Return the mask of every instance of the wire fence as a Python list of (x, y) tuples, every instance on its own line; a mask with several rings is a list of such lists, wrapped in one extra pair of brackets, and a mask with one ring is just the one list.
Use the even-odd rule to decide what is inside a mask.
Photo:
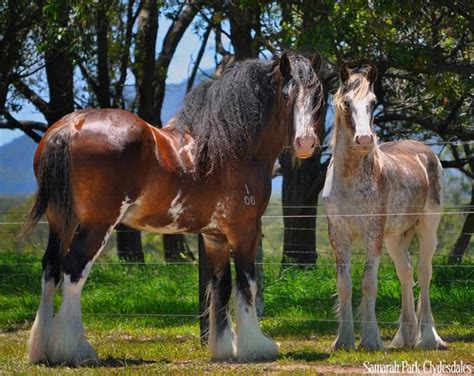
[[(281, 255), (283, 247), (286, 255), (300, 255), (314, 252), (303, 249), (298, 250), (301, 244), (272, 239), (266, 232), (272, 233), (277, 228), (279, 232), (283, 233), (282, 221), (286, 218), (327, 218), (327, 214), (307, 214), (285, 215), (266, 214), (262, 217), (265, 246), (264, 252), (269, 251), (274, 255)], [(38, 260), (17, 262), (11, 261), (0, 262), (0, 289), (8, 288), (10, 293), (22, 294), (24, 286), (21, 282), (25, 283), (32, 278), (31, 268), (35, 269), (38, 276), (42, 263)], [(474, 264), (472, 256), (466, 254), (463, 259), (468, 262), (464, 264), (450, 264), (443, 262), (435, 262), (432, 266), (434, 270), (450, 270), (462, 272), (459, 276), (448, 275), (435, 278), (432, 283), (441, 285), (460, 286), (471, 291), (474, 286)], [(173, 320), (182, 319), (195, 321), (200, 319), (202, 315), (189, 313), (129, 312), (99, 312), (84, 309), (84, 316), (99, 317), (134, 318), (160, 318)], [(117, 270), (128, 267), (147, 268), (167, 268), (188, 266), (198, 270), (198, 261), (181, 261), (177, 262), (153, 261), (142, 263), (119, 261), (96, 261), (94, 268), (113, 268)], [(471, 317), (474, 305), (457, 303), (451, 308), (454, 319), (435, 323), (439, 327), (461, 327), (470, 330), (474, 325), (471, 318), (466, 322), (458, 322), (459, 313), (465, 312), (466, 316)], [(17, 218), (9, 221), (8, 216), (25, 216), (27, 211), (0, 211), (0, 234), (18, 234), (18, 228), (24, 223)], [(279, 315), (263, 315), (261, 319), (285, 322), (304, 322), (337, 323), (338, 319), (319, 316), (320, 312), (314, 315), (291, 317)], [(316, 251), (319, 256), (314, 274), (326, 269), (335, 271), (337, 264), (334, 260), (332, 249), (318, 246)], [(474, 205), (449, 205), (433, 214), (448, 216), (463, 216), (474, 213)], [(290, 267), (308, 267), (307, 263), (275, 261), (275, 257), (255, 263), (263, 268), (264, 274), (267, 269)], [(399, 282), (393, 271), (393, 260), (382, 265), (378, 276), (382, 284), (393, 280)], [(286, 205), (270, 204), (269, 208), (280, 208), (284, 210), (292, 210), (323, 209), (324, 205)], [(336, 296), (313, 296), (312, 301), (313, 306), (326, 307), (336, 302)], [(131, 292), (114, 290), (115, 284), (100, 284), (104, 287), (109, 287), (111, 291), (98, 294), (97, 299), (106, 296), (127, 297)], [(286, 227), (287, 231), (327, 231), (326, 221), (317, 221), (316, 228)], [(364, 207), (351, 205), (340, 205), (343, 210), (354, 210), (354, 213), (341, 215), (345, 217), (366, 217), (374, 214), (356, 213)], [(354, 258), (350, 264), (357, 266), (365, 264), (365, 252), (355, 248), (352, 252)], [(472, 232), (439, 231), (437, 236), (451, 238), (463, 235), (473, 236)], [(418, 210), (421, 207), (412, 207), (413, 212), (401, 213), (380, 213), (375, 215), (414, 215), (425, 214)], [(32, 318), (36, 314), (30, 310), (13, 310), (12, 315)], [(398, 326), (400, 321), (378, 321), (379, 325)], [(278, 295), (272, 297), (291, 300), (291, 295), (284, 294)], [(414, 268), (428, 266), (413, 262)], [(0, 313), (9, 314), (9, 310), (0, 309)], [(436, 308), (444, 303), (439, 302), (432, 305)], [(47, 221), (40, 221), (41, 226), (47, 225)], [(94, 296), (93, 290), (85, 293)], [(129, 230), (116, 230), (116, 232), (128, 232)], [(21, 272), (22, 268), (27, 268), (28, 272)], [(355, 319), (356, 324), (364, 321)], [(11, 267), (15, 270), (4, 270)], [(363, 267), (357, 272), (362, 273)], [(382, 256), (388, 258), (388, 254)]]

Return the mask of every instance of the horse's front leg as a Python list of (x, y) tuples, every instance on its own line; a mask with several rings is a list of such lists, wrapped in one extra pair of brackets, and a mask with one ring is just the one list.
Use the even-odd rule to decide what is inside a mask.
[(364, 232), (362, 238), (367, 250), (367, 260), (365, 265), (364, 274), (362, 282), (362, 299), (360, 308), (361, 314), (361, 327), (362, 335), (361, 348), (371, 351), (380, 350), (384, 348), (377, 322), (375, 310), (378, 285), (378, 271), (383, 241), (383, 228), (377, 224)]
[(339, 226), (337, 222), (333, 223), (330, 219), (328, 228), (330, 243), (335, 254), (337, 273), (337, 282), (338, 300), (337, 311), (339, 319), (339, 324), (337, 337), (332, 346), (333, 350), (341, 349), (350, 350), (355, 348), (355, 339), (353, 318), (352, 305), (352, 283), (350, 271), (350, 259), (351, 237), (349, 233), (344, 230), (344, 226)]
[(218, 361), (223, 360), (229, 360), (235, 358), (235, 343), (230, 314), (229, 309), (229, 301), (232, 290), (232, 285), (230, 263), (230, 246), (224, 235), (203, 235), (205, 245), (206, 253), (209, 263), (211, 275), (211, 281), (208, 288), (208, 292), (210, 300), (209, 311), (209, 333), (208, 344), (211, 358)]
[(232, 248), (236, 272), (236, 291), (235, 298), (237, 342), (237, 358), (239, 361), (272, 360), (278, 356), (278, 349), (275, 343), (269, 338), (263, 334), (259, 326), (257, 317), (255, 301), (257, 289), (255, 274), (255, 262), (257, 246), (261, 236), (260, 224), (254, 225), (245, 224), (241, 226), (236, 226), (228, 237)]

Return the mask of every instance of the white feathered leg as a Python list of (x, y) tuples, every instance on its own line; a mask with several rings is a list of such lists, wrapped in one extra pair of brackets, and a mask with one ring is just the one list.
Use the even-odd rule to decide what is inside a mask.
[(43, 272), (42, 285), (42, 292), (41, 301), (33, 324), (28, 342), (28, 361), (31, 363), (37, 363), (46, 360), (46, 352), (53, 319), (53, 315), (54, 297), (56, 289), (54, 278), (51, 278), (47, 281), (45, 281), (45, 275)]

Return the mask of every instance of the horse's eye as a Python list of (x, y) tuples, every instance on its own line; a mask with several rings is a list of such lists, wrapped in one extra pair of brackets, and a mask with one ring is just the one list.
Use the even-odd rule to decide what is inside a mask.
[(350, 107), (350, 101), (348, 100), (344, 100), (344, 107), (347, 111)]
[(286, 100), (288, 100), (289, 96), (289, 87), (287, 86), (285, 86), (282, 91), (283, 97)]

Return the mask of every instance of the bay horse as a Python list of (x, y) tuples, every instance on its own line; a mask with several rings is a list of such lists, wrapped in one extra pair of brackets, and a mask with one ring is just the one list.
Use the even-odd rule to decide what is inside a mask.
[[(391, 343), (392, 348), (413, 347), (428, 349), (446, 348), (445, 344), (436, 331), (430, 305), (429, 288), (432, 272), (432, 260), (437, 244), (436, 232), (441, 218), (443, 194), (443, 169), (437, 156), (424, 143), (408, 140), (378, 144), (373, 128), (373, 116), (376, 100), (373, 88), (376, 77), (375, 66), (358, 73), (349, 71), (346, 65), (342, 65), (340, 72), (341, 85), (335, 95), (334, 99), (336, 110), (332, 145), (333, 153), (328, 170), (322, 197), (327, 211), (329, 239), (334, 252), (337, 265), (337, 280), (339, 325), (337, 338), (333, 345), (334, 349), (352, 349), (355, 345), (353, 317), (351, 304), (352, 286), (350, 271), (351, 243), (359, 237), (368, 253), (362, 282), (361, 325), (362, 334), (361, 347), (368, 350), (376, 350), (384, 348), (376, 321), (375, 307), (377, 291), (377, 276), (383, 242), (395, 265), (402, 291), (402, 309), (398, 332)], [(413, 275), (408, 247), (416, 233), (419, 241), (418, 279), (420, 295), (416, 314), (413, 292)]]
[[(135, 229), (169, 234), (180, 233), (202, 233), (211, 271), (209, 321), (209, 351), (213, 360), (235, 359), (241, 361), (272, 359), (279, 354), (275, 343), (260, 330), (255, 309), (255, 264), (256, 248), (261, 235), (261, 217), (267, 206), (271, 191), (272, 170), (276, 159), (283, 147), (291, 145), (297, 158), (308, 158), (319, 144), (318, 133), (323, 102), (322, 85), (316, 73), (320, 62), (319, 55), (311, 61), (301, 56), (284, 54), (274, 61), (249, 60), (236, 65), (216, 80), (203, 83), (186, 97), (183, 108), (166, 128), (157, 129), (131, 113), (119, 109), (81, 110), (65, 116), (48, 130), (39, 145), (33, 162), (39, 189), (24, 229), (31, 229), (44, 213), (49, 223), (49, 241), (43, 258), (42, 297), (29, 339), (28, 361), (75, 365), (97, 363), (96, 353), (85, 337), (80, 304), (81, 292), (95, 260), (99, 256), (115, 226), (122, 223)], [(230, 256), (234, 258), (236, 277), (236, 332), (232, 328), (229, 305), (232, 288)], [(53, 296), (62, 280), (62, 301), (58, 312), (53, 316)]]

